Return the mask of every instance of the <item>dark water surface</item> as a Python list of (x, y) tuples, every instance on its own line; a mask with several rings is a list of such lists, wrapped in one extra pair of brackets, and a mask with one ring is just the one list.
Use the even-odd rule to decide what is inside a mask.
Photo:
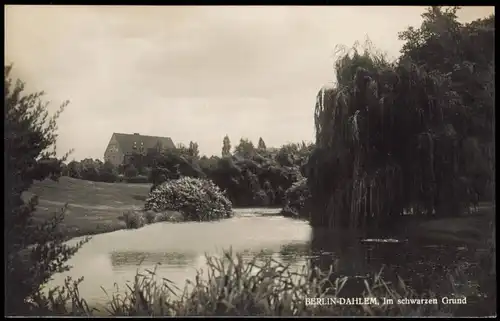
[[(80, 287), (80, 294), (91, 304), (102, 304), (108, 300), (103, 288), (110, 294), (116, 291), (115, 283), (123, 290), (127, 281), (132, 281), (138, 269), (152, 269), (158, 263), (157, 273), (175, 282), (182, 289), (187, 278), (193, 280), (197, 269), (205, 268), (205, 254), (220, 255), (223, 249), (233, 248), (233, 252), (241, 252), (249, 260), (256, 254), (262, 252), (297, 269), (308, 261), (324, 269), (333, 264), (336, 275), (361, 277), (378, 272), (384, 266), (384, 275), (393, 280), (396, 273), (406, 280), (416, 289), (439, 289), (446, 294), (450, 283), (445, 275), (457, 267), (465, 267), (469, 271), (474, 271), (475, 257), (480, 250), (459, 245), (427, 244), (414, 243), (410, 240), (403, 242), (360, 242), (360, 238), (350, 233), (335, 233), (324, 231), (313, 231), (307, 222), (276, 216), (277, 209), (237, 209), (234, 218), (216, 222), (190, 223), (160, 223), (149, 225), (137, 230), (124, 230), (94, 236), (69, 262), (73, 267), (69, 272), (55, 276), (49, 287), (63, 284), (64, 277), (70, 274), (74, 279), (83, 276), (84, 280)], [(474, 283), (474, 273), (468, 275)], [(355, 286), (351, 291), (359, 291)]]

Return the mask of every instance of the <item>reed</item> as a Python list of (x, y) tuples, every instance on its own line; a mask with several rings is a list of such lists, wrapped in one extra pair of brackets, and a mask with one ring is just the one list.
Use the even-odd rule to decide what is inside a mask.
[[(300, 268), (292, 268), (270, 258), (258, 255), (249, 261), (245, 261), (241, 255), (226, 251), (222, 257), (206, 257), (207, 263), (206, 274), (201, 269), (193, 281), (188, 281), (182, 290), (171, 281), (158, 275), (155, 269), (137, 273), (133, 282), (126, 285), (126, 289), (120, 293), (110, 295), (105, 309), (91, 309), (78, 292), (78, 285), (81, 280), (73, 281), (69, 278), (64, 287), (51, 291), (45, 301), (38, 302), (43, 315), (70, 315), (151, 316), (336, 316), (450, 316), (454, 314), (457, 305), (418, 305), (383, 304), (382, 298), (390, 298), (396, 303), (398, 299), (425, 298), (437, 298), (433, 291), (418, 296), (402, 279), (395, 283), (384, 281), (382, 271), (364, 280), (364, 289), (358, 297), (377, 298), (379, 304), (359, 305), (306, 305), (305, 298), (341, 298), (348, 277), (332, 278), (332, 270), (323, 272), (307, 264)], [(457, 276), (449, 277), (452, 284), (462, 284), (461, 287), (455, 286), (455, 296), (466, 295), (475, 295), (465, 282), (457, 282)]]

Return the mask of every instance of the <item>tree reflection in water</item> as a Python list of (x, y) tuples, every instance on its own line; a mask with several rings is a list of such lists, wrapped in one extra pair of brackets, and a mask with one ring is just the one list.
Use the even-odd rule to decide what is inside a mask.
[(159, 252), (150, 252), (128, 251), (117, 251), (110, 254), (112, 265), (113, 267), (128, 266), (132, 265), (137, 266), (144, 264), (149, 265), (154, 265), (159, 264), (180, 267), (184, 267), (193, 266), (197, 258), (196, 253)]
[(449, 279), (449, 273), (454, 272), (456, 268), (473, 263), (475, 249), (446, 244), (434, 245), (427, 245), (419, 243), (407, 242), (398, 243), (384, 242), (365, 243), (359, 233), (351, 231), (337, 231), (322, 229), (313, 229), (311, 240), (311, 252), (315, 254), (310, 260), (312, 266), (319, 268), (323, 272), (327, 272), (331, 265), (333, 270), (332, 281), (338, 277), (347, 276), (349, 279), (339, 295), (347, 297), (361, 295), (365, 289), (364, 280), (378, 273), (383, 268), (382, 278), (398, 286), (398, 276), (409, 286), (419, 294), (431, 290), (437, 293), (453, 293)]

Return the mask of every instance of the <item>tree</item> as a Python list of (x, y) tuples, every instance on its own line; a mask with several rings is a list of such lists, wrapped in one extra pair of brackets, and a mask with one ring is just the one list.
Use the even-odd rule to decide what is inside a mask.
[(117, 167), (113, 165), (110, 161), (107, 161), (100, 167), (99, 174), (100, 181), (112, 183), (117, 181), (118, 179), (118, 172)]
[(190, 141), (188, 149), (188, 153), (190, 157), (197, 159), (199, 159), (199, 148), (198, 143)]
[(94, 181), (98, 181), (99, 177), (100, 163), (96, 162), (92, 159), (85, 159), (80, 162), (81, 166), (81, 178), (85, 180)]
[(147, 165), (147, 154), (136, 152), (133, 152), (132, 155), (128, 156), (128, 158), (127, 163), (132, 165), (137, 169), (138, 173), (141, 173)]
[(173, 152), (180, 156), (189, 156), (190, 154), (189, 148), (184, 145), (185, 144), (179, 143), (176, 148), (175, 151), (170, 151), (166, 153), (171, 154)]
[(83, 176), (81, 176), (82, 167), (81, 169), (81, 164), (78, 162), (73, 160), (73, 161), (70, 162), (67, 167), (68, 175), (70, 177), (79, 179)]
[(231, 145), (229, 137), (226, 135), (223, 139), (222, 156), (222, 157), (226, 157), (231, 155)]
[(41, 313), (34, 308), (44, 306), (44, 296), (41, 292), (41, 287), (49, 281), (52, 274), (69, 270), (66, 263), (78, 250), (86, 240), (74, 246), (65, 245), (66, 238), (57, 227), (64, 217), (64, 208), (51, 219), (40, 224), (35, 221), (34, 214), (37, 204), (36, 196), (25, 203), (21, 196), (34, 182), (48, 178), (55, 179), (61, 163), (66, 159), (67, 155), (57, 162), (59, 166), (45, 166), (43, 159), (54, 159), (57, 126), (56, 121), (68, 102), (63, 103), (60, 108), (52, 117), (48, 117), (47, 104), (42, 101), (43, 92), (28, 94), (24, 93), (24, 83), (19, 80), (14, 83), (10, 77), (12, 66), (4, 66), (5, 126), (4, 138), (5, 168), (5, 215), (6, 285), (6, 301), (5, 306), (7, 315), (23, 315)]
[(309, 172), (308, 184), (315, 209), (311, 214), (311, 225), (346, 228), (390, 227), (402, 214), (403, 210), (413, 208), (415, 215), (456, 215), (469, 205), (469, 200), (460, 196), (462, 181), (460, 177), (464, 174), (464, 153), (460, 143), (467, 134), (465, 124), (470, 120), (451, 75), (417, 66), (407, 56), (394, 63), (369, 50), (362, 52), (355, 50), (351, 54), (347, 53), (336, 62), (337, 84), (335, 88), (323, 89), (318, 93), (315, 112), (316, 147), (309, 161), (313, 170)]
[(61, 176), (69, 176), (69, 173), (68, 166), (65, 162), (61, 163)]
[(134, 165), (132, 164), (128, 164), (130, 165), (126, 166), (124, 175), (128, 178), (136, 177), (138, 175), (138, 171)]
[(249, 158), (255, 154), (255, 148), (252, 142), (248, 139), (241, 138), (239, 144), (235, 147), (234, 152), (235, 154), (245, 158)]
[(265, 151), (266, 149), (266, 145), (263, 139), (261, 138), (263, 137), (260, 137), (258, 143), (258, 150), (261, 151)]
[(292, 144), (287, 144), (282, 146), (279, 150), (276, 156), (276, 159), (278, 163), (282, 166), (293, 166), (294, 164), (295, 159), (298, 158), (299, 150), (298, 144), (296, 144), (290, 143)]
[(149, 180), (152, 184), (152, 188), (151, 186), (150, 192), (152, 191), (159, 185), (166, 181), (169, 174), (169, 173), (168, 169), (158, 165), (156, 162), (155, 165), (152, 167), (151, 172), (149, 178)]
[[(419, 28), (410, 28), (399, 34), (399, 39), (405, 41), (402, 51), (403, 58), (409, 58), (415, 63), (427, 71), (437, 70), (443, 74), (448, 74), (451, 79), (452, 89), (456, 92), (465, 107), (461, 112), (449, 120), (460, 135), (458, 144), (465, 148), (470, 160), (466, 165), (466, 175), (474, 185), (473, 189), (482, 196), (489, 194), (487, 190), (489, 186), (494, 168), (494, 129), (494, 67), (495, 19), (494, 15), (465, 24), (461, 24), (457, 18), (458, 7), (446, 8), (435, 6), (427, 9), (422, 16), (424, 20)], [(492, 194), (485, 198), (491, 200)]]
[(209, 175), (217, 168), (220, 158), (216, 156), (212, 156), (209, 158), (203, 155), (200, 159), (199, 163), (200, 167), (205, 174)]
[(469, 188), (471, 164), (479, 165), (471, 155), (479, 150), (482, 133), (488, 133), (493, 124), (487, 124), (488, 113), (492, 112), (493, 82), (493, 30), (487, 21), (462, 26), (456, 20), (455, 9), (444, 10), (433, 6), (424, 15), (424, 21), (420, 30), (410, 29), (401, 36), (406, 42), (400, 59), (390, 63), (382, 56), (367, 49), (343, 55), (336, 63), (337, 84), (335, 88), (321, 90), (317, 95), (315, 112), (316, 146), (309, 160), (310, 168), (308, 182), (315, 210), (310, 223), (315, 226), (344, 227), (373, 227), (393, 224), (405, 209), (412, 209), (416, 215), (457, 215), (469, 206), (471, 199), (466, 195)]

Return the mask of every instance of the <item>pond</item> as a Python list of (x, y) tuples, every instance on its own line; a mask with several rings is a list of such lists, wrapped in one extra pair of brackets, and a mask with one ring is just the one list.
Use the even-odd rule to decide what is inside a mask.
[(298, 268), (308, 261), (326, 270), (332, 264), (337, 275), (360, 277), (380, 271), (382, 265), (389, 278), (399, 275), (417, 289), (436, 288), (449, 282), (446, 275), (456, 267), (475, 264), (472, 259), (478, 250), (456, 245), (415, 244), (410, 240), (399, 242), (361, 242), (361, 239), (351, 233), (333, 233), (328, 231), (312, 230), (307, 222), (292, 219), (279, 216), (277, 209), (237, 209), (233, 218), (215, 222), (162, 223), (152, 224), (136, 230), (123, 230), (94, 236), (68, 263), (74, 267), (67, 273), (55, 275), (49, 286), (61, 285), (68, 274), (74, 279), (83, 276), (84, 280), (80, 287), (80, 294), (91, 305), (97, 306), (106, 302), (108, 298), (103, 288), (110, 294), (116, 291), (115, 283), (123, 291), (126, 281), (133, 281), (137, 269), (153, 269), (156, 264), (160, 264), (157, 268), (157, 274), (174, 282), (182, 289), (187, 279), (193, 280), (197, 270), (205, 266), (205, 254), (219, 255), (231, 247), (234, 252), (240, 252), (249, 259), (259, 252)]

